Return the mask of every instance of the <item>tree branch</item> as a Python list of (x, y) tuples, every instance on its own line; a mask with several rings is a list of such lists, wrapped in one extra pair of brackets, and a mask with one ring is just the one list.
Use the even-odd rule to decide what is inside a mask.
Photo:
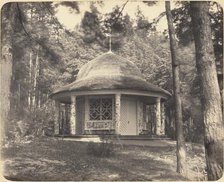
[(45, 2), (42, 2), (42, 3), (47, 11), (50, 13), (53, 19), (60, 27), (60, 28), (64, 29), (64, 28), (58, 20), (54, 17), (54, 13), (53, 13)]
[(163, 12), (159, 14), (159, 16), (153, 19), (153, 23), (155, 23), (155, 24), (159, 22), (162, 17), (166, 15), (166, 12)]
[(116, 18), (116, 20), (120, 17), (125, 7), (129, 0), (127, 0), (123, 5), (121, 9), (121, 10)]
[(59, 25), (59, 27), (65, 31), (65, 33), (71, 37), (72, 37), (71, 34), (71, 32), (63, 27), (60, 22), (59, 22), (57, 18), (56, 19), (54, 14), (55, 13), (53, 13), (45, 2), (42, 2), (42, 3), (47, 11), (49, 12), (52, 18), (57, 25)]
[[(20, 22), (22, 28), (25, 33), (29, 38), (31, 40), (35, 42), (39, 45), (41, 45), (41, 44), (38, 40), (34, 39), (26, 29), (22, 19), (22, 13), (18, 3), (16, 3), (18, 12), (18, 18)], [(33, 50), (32, 47), (31, 49)]]
[[(26, 29), (22, 19), (22, 12), (20, 8), (18, 3), (16, 3), (18, 12), (18, 18), (22, 27), (22, 28), (25, 33), (29, 38), (30, 40), (38, 44), (42, 49), (43, 50), (46, 52), (47, 51), (49, 55), (55, 58), (55, 53), (49, 49), (46, 45), (38, 40), (37, 40), (34, 38), (32, 36)], [(30, 48), (34, 51), (34, 50), (31, 46)]]

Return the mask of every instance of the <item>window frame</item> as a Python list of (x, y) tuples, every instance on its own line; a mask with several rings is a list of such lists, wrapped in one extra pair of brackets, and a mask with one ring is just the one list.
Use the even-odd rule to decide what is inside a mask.
[[(88, 105), (87, 103), (88, 107), (87, 110), (87, 114), (88, 118), (87, 121), (92, 122), (98, 122), (96, 121), (103, 122), (113, 122), (114, 120), (115, 108), (114, 101), (114, 97), (112, 96), (88, 96), (87, 101)], [(112, 119), (110, 120), (101, 120), (103, 119), (97, 120), (91, 120), (90, 117), (90, 99), (112, 99)], [(102, 110), (102, 108), (99, 109)]]

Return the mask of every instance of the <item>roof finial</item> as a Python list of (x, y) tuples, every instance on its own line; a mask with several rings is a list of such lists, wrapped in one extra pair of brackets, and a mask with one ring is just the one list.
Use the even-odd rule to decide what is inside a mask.
[(112, 46), (111, 35), (112, 34), (108, 33), (106, 35), (109, 39), (109, 51), (107, 52), (112, 52)]

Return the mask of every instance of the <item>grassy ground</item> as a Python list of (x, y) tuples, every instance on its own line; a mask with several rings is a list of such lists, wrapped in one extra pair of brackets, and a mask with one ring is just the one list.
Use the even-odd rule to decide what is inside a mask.
[(175, 172), (176, 164), (175, 159), (175, 143), (170, 141), (159, 143), (161, 141), (147, 141), (148, 145), (146, 146), (140, 146), (128, 144), (122, 147), (119, 145), (115, 145), (115, 155), (110, 157), (96, 157), (87, 154), (87, 142), (68, 141), (49, 138), (47, 139), (36, 140), (30, 143), (18, 144), (2, 149), (2, 159), (4, 162), (4, 175), (7, 179), (16, 180), (68, 180), (99, 180), (103, 181), (122, 180), (185, 180), (206, 180), (203, 173), (204, 165), (204, 155), (202, 146), (198, 145), (188, 145), (188, 156), (187, 160), (188, 164), (187, 177), (185, 178)]

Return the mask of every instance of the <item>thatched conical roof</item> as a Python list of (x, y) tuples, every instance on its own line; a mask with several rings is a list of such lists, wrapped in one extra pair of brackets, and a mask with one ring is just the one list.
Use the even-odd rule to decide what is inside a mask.
[(139, 91), (148, 91), (162, 94), (170, 97), (170, 93), (154, 85), (147, 82), (143, 77), (140, 71), (134, 63), (123, 58), (111, 52), (103, 54), (84, 65), (80, 70), (77, 76), (77, 80), (72, 83), (64, 86), (55, 90), (52, 94), (52, 96), (57, 95), (61, 93), (67, 92), (86, 91), (109, 90), (126, 90), (124, 89)]

